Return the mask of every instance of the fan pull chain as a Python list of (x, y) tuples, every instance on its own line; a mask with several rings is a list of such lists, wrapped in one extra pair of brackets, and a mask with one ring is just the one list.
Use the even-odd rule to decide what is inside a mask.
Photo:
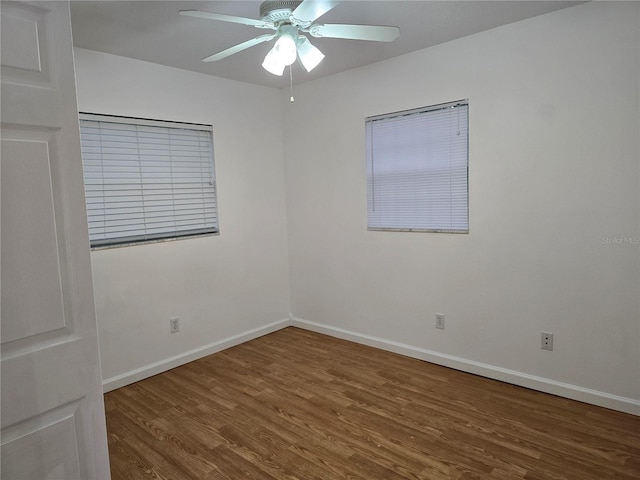
[(293, 89), (292, 70), (292, 65), (289, 65), (290, 79), (290, 90), (291, 92), (290, 101), (292, 104), (295, 100), (293, 94)]

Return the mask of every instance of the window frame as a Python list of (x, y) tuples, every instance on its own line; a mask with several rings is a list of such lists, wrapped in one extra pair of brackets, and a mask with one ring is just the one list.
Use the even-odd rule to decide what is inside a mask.
[[(181, 231), (168, 230), (163, 233), (130, 235), (110, 239), (92, 240), (90, 235), (90, 244), (91, 250), (99, 250), (164, 242), (220, 235), (217, 189), (217, 178), (215, 168), (214, 134), (213, 125), (177, 121), (161, 120), (146, 118), (84, 112), (78, 112), (81, 135), (81, 148), (84, 152), (84, 145), (82, 137), (82, 121), (113, 123), (122, 125), (172, 128), (202, 132), (207, 132), (211, 155), (209, 168), (210, 176), (209, 182), (212, 187), (211, 197), (214, 214), (213, 226), (208, 227), (203, 224), (202, 228)], [(83, 181), (85, 189), (85, 205), (87, 209), (87, 221), (90, 228), (87, 188), (87, 175), (84, 155), (82, 159), (83, 165)], [(147, 217), (143, 214), (141, 228), (145, 227)], [(177, 184), (172, 172), (171, 185)], [(205, 195), (203, 194), (203, 206), (205, 202)], [(176, 204), (174, 202), (171, 208), (175, 208)], [(145, 184), (141, 182), (141, 188)]]
[[(469, 137), (469, 99), (464, 99), (406, 110), (371, 116), (365, 118), (365, 134), (367, 198), (367, 231), (406, 232), (464, 234), (469, 234), (470, 229), (469, 198), (469, 158), (470, 154)], [(466, 228), (428, 228), (416, 227), (372, 226), (371, 209), (371, 202), (376, 199), (374, 188), (375, 184), (373, 168), (373, 161), (370, 157), (372, 150), (372, 132), (368, 131), (375, 121), (385, 120), (453, 109), (459, 107), (466, 107), (466, 123), (465, 127), (466, 139), (465, 183), (466, 215), (465, 222)]]

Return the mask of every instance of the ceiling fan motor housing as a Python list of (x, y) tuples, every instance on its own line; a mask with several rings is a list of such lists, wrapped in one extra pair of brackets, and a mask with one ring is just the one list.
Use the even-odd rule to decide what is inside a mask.
[(262, 21), (270, 22), (276, 24), (282, 23), (288, 21), (292, 12), (302, 3), (301, 1), (285, 0), (266, 0), (260, 6), (260, 17)]

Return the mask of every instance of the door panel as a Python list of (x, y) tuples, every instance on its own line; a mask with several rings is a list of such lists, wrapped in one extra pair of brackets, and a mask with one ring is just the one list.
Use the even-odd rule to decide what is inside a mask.
[(0, 364), (1, 368), (1, 475), (3, 479), (109, 479), (109, 471), (96, 326), (78, 125), (69, 8), (68, 2), (4, 2), (0, 3), (1, 21), (1, 89), (0, 224), (1, 292)]
[(7, 232), (3, 240), (2, 275), (10, 281), (2, 283), (2, 308), (11, 314), (4, 317), (1, 330), (2, 344), (63, 328), (65, 324), (60, 266), (58, 255), (50, 162), (49, 142), (33, 140), (34, 135), (24, 135), (31, 140), (10, 138), (3, 131), (2, 146), (2, 192), (3, 206), (11, 212), (3, 216), (2, 228)]
[(11, 479), (18, 478), (41, 479), (72, 479), (81, 478), (79, 469), (80, 460), (76, 446), (80, 443), (77, 434), (78, 421), (77, 416), (77, 402), (73, 404), (55, 409), (14, 426), (3, 433), (7, 441), (3, 449), (3, 463), (8, 463), (3, 468), (3, 478)]
[(28, 5), (24, 3), (16, 4), (9, 2), (3, 2), (1, 26), (2, 54), (2, 78), (20, 83), (52, 87), (50, 60), (50, 37), (47, 33), (46, 23), (49, 11), (45, 8), (40, 8), (34, 4)]

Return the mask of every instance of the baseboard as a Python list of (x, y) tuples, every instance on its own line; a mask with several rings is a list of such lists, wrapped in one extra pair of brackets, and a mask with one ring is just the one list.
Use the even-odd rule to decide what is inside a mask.
[(466, 372), (559, 396), (623, 412), (640, 416), (640, 401), (557, 381), (466, 359), (396, 342), (339, 328), (297, 318), (291, 317), (291, 325), (297, 327), (370, 346)]
[(297, 327), (366, 345), (462, 371), (571, 399), (640, 416), (640, 401), (520, 372), (433, 351), (340, 328), (292, 317), (235, 335), (113, 377), (103, 380), (103, 392), (107, 392), (144, 379), (206, 356), (290, 326)]
[(103, 392), (107, 392), (144, 379), (206, 356), (254, 339), (281, 329), (291, 325), (290, 319), (285, 319), (232, 336), (188, 351), (180, 354), (104, 380), (103, 381)]

